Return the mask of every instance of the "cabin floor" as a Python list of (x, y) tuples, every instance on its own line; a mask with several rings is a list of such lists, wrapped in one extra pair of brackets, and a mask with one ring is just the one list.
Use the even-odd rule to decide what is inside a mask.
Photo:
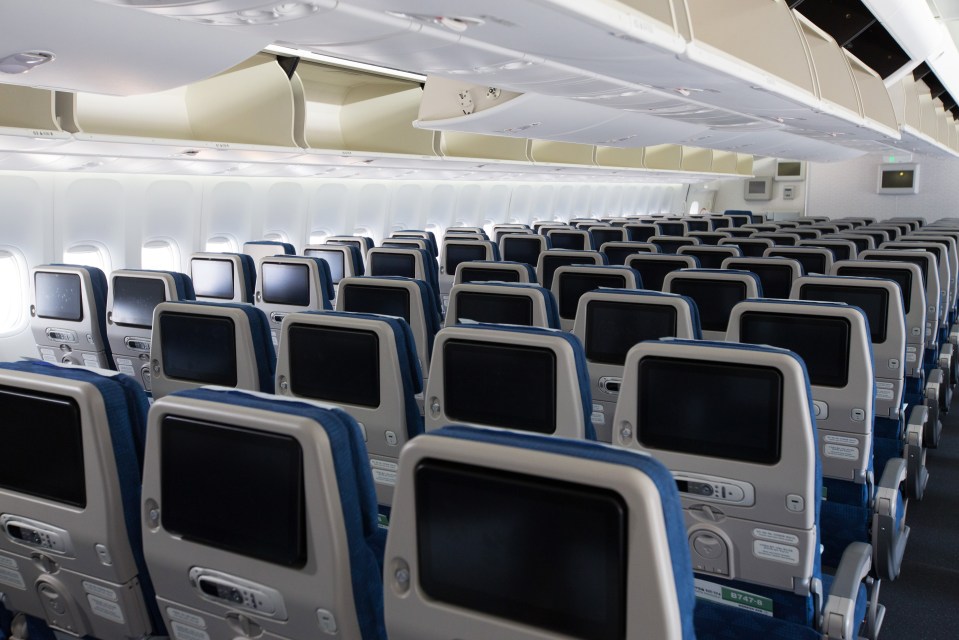
[(900, 577), (893, 582), (882, 581), (879, 601), (887, 607), (886, 617), (879, 636), (881, 640), (953, 640), (959, 637), (959, 402), (955, 396), (951, 412), (942, 418), (943, 430), (939, 448), (928, 450), (927, 463), (930, 474), (930, 481), (922, 501), (909, 501), (906, 521), (912, 529), (905, 553)]

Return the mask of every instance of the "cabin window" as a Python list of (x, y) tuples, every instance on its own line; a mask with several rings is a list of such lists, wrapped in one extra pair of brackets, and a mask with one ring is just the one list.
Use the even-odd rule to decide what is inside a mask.
[(314, 245), (325, 244), (327, 240), (332, 234), (329, 230), (316, 230), (311, 233), (309, 239), (309, 244)]
[(69, 264), (95, 267), (103, 271), (105, 275), (109, 275), (113, 269), (112, 262), (109, 251), (106, 246), (98, 242), (87, 242), (75, 244), (63, 251), (63, 259), (64, 263)]
[(278, 242), (289, 243), (289, 237), (285, 232), (281, 231), (272, 231), (264, 234), (264, 239), (269, 241)]
[(180, 271), (180, 254), (176, 242), (172, 240), (162, 239), (155, 239), (145, 243), (141, 248), (141, 265), (142, 269), (168, 271)]
[(233, 237), (225, 234), (221, 234), (209, 238), (206, 242), (205, 247), (205, 252), (216, 252), (235, 253), (239, 252), (239, 242)]
[(27, 318), (24, 311), (27, 304), (26, 297), (29, 285), (26, 261), (22, 253), (18, 249), (11, 247), (1, 247), (0, 252), (0, 290), (4, 291), (0, 299), (0, 335), (9, 335), (23, 329)]
[(691, 203), (688, 212), (689, 215), (700, 215), (700, 204), (698, 200), (696, 200)]

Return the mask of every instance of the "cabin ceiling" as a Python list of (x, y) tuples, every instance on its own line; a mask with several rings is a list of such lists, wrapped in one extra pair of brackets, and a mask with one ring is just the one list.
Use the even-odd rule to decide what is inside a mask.
[[(857, 59), (872, 60), (881, 79), (895, 72), (903, 55), (916, 55), (913, 47), (900, 47), (859, 0), (791, 0), (787, 3), (816, 16), (837, 10), (852, 17), (833, 28), (853, 56), (831, 51), (830, 29), (812, 19), (812, 26), (789, 13), (786, 0), (740, 0), (735, 11), (714, 0), (632, 0), (616, 1), (554, 0), (329, 0), (5, 0), (0, 7), (0, 57), (18, 51), (51, 50), (57, 60), (20, 76), (0, 76), (2, 81), (81, 92), (128, 95), (162, 90), (199, 81), (234, 65), (273, 43), (464, 83), (464, 87), (494, 87), (505, 92), (546, 97), (555, 140), (626, 147), (646, 146), (667, 130), (673, 144), (824, 162), (915, 146), (902, 139), (893, 108), (862, 89), (871, 71), (859, 68)], [(809, 57), (807, 38), (815, 38), (831, 62), (843, 65), (850, 96), (844, 103), (827, 95)], [(440, 118), (436, 123), (421, 117), (417, 127), (469, 131), (467, 119)], [(480, 133), (537, 137), (538, 133), (509, 125)], [(782, 53), (744, 62), (735, 56), (763, 47)], [(497, 126), (511, 122), (514, 104), (497, 105), (502, 118), (487, 118)], [(756, 27), (775, 21), (793, 37), (777, 43), (777, 32)], [(741, 27), (750, 38), (728, 38)], [(599, 115), (609, 126), (588, 127)], [(865, 0), (865, 5), (890, 4), (884, 0)], [(884, 112), (865, 113), (875, 102)]]

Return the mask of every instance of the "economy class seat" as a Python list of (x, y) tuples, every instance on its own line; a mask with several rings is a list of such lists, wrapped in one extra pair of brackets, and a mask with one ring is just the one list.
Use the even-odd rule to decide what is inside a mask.
[(698, 261), (701, 268), (714, 269), (720, 269), (723, 261), (729, 258), (741, 257), (742, 253), (740, 249), (733, 245), (722, 246), (702, 245), (692, 245), (678, 248), (675, 255), (687, 255), (695, 257)]
[(538, 255), (536, 267), (537, 279), (540, 285), (547, 289), (551, 289), (555, 271), (561, 266), (586, 264), (601, 265), (607, 265), (606, 256), (598, 251), (584, 251), (560, 249), (553, 248), (542, 252)]
[(40, 358), (47, 362), (81, 365), (111, 369), (114, 365), (106, 324), (107, 278), (99, 268), (77, 265), (50, 264), (36, 267), (31, 272), (31, 292), (30, 325)]
[(402, 319), (370, 314), (326, 311), (292, 313), (284, 319), (276, 375), (277, 395), (332, 403), (352, 416), (359, 424), (367, 450), (381, 514), (388, 518), (395, 483), (399, 451), (409, 440), (423, 433), (424, 428), (416, 397), (422, 390), (422, 375), (411, 328)]
[(410, 325), (424, 381), (424, 385), (430, 374), (430, 365), (435, 337), (442, 325), (442, 319), (435, 306), (432, 291), (424, 281), (410, 278), (362, 276), (341, 280), (336, 303), (336, 311), (378, 314), (402, 318)]
[(537, 284), (535, 269), (529, 264), (525, 262), (501, 261), (467, 261), (458, 263), (454, 277), (453, 284), (462, 284), (484, 282), (496, 282), (530, 284)]
[(242, 247), (242, 253), (251, 257), (255, 268), (257, 281), (262, 276), (259, 267), (262, 258), (271, 257), (279, 255), (296, 255), (296, 248), (290, 243), (278, 241), (263, 240), (245, 242)]
[(444, 325), (449, 327), (464, 324), (503, 324), (557, 329), (561, 328), (558, 306), (552, 292), (535, 284), (488, 282), (456, 284), (451, 291), (450, 304)]
[(209, 385), (239, 388), (272, 393), (274, 389), (275, 353), (268, 320), (264, 312), (254, 306), (243, 304), (180, 301), (160, 303), (156, 308), (150, 359), (152, 371), (153, 397), (160, 398), (175, 391)]
[(192, 254), (190, 261), (190, 276), (193, 282), (196, 299), (215, 302), (253, 303), (256, 280), (256, 264), (251, 256), (241, 253), (200, 252)]
[[(166, 634), (143, 557), (141, 532), (140, 491), (148, 402), (142, 387), (132, 378), (99, 369), (26, 361), (0, 364), (0, 411), (4, 416), (2, 433), (5, 461), (0, 470), (0, 557), (4, 597), (1, 608), (26, 617), (30, 640), (52, 638), (51, 628), (67, 635), (114, 640)], [(14, 620), (15, 636), (22, 635), (23, 619)], [(11, 631), (9, 627), (0, 629), (0, 636)]]
[(698, 259), (693, 256), (683, 255), (672, 255), (655, 253), (651, 254), (640, 253), (631, 255), (627, 258), (626, 265), (639, 273), (642, 279), (644, 289), (654, 291), (662, 291), (665, 278), (668, 273), (684, 269), (694, 269), (700, 266)]
[(377, 247), (367, 252), (367, 272), (370, 276), (379, 277), (390, 276), (412, 278), (425, 282), (429, 286), (430, 299), (434, 307), (435, 313), (442, 315), (442, 304), (439, 285), (438, 264), (428, 250), (418, 249), (406, 249)]
[(306, 640), (329, 635), (366, 640), (386, 640), (382, 609), (382, 560), (385, 532), (378, 526), (376, 500), (366, 451), (357, 422), (342, 410), (247, 391), (196, 389), (165, 396), (150, 409), (141, 503), (144, 522), (143, 548), (165, 623), (176, 638), (266, 637), (287, 640)]
[(829, 249), (817, 247), (772, 247), (765, 250), (761, 257), (789, 258), (795, 260), (801, 264), (803, 269), (803, 275), (812, 275), (816, 274), (829, 275), (834, 260), (833, 254)]
[(902, 295), (906, 326), (906, 353), (904, 361), (905, 372), (903, 401), (907, 406), (925, 405), (929, 412), (928, 426), (924, 431), (924, 446), (937, 447), (941, 431), (940, 412), (940, 395), (946, 392), (944, 373), (939, 367), (939, 351), (935, 333), (928, 333), (930, 323), (935, 326), (938, 313), (935, 294), (927, 309), (928, 300), (926, 285), (935, 286), (935, 281), (924, 280), (923, 271), (919, 265), (901, 261), (854, 260), (834, 263), (833, 275), (842, 276), (884, 278), (897, 283)]
[(670, 337), (689, 339), (702, 339), (697, 305), (688, 297), (644, 290), (594, 290), (584, 294), (579, 299), (573, 333), (583, 345), (590, 377), (590, 386), (593, 405), (591, 419), (599, 441), (610, 443), (616, 404), (622, 389), (623, 367), (627, 351), (639, 342)]
[(365, 269), (362, 254), (359, 248), (353, 245), (323, 244), (325, 245), (306, 245), (303, 253), (306, 257), (317, 258), (326, 261), (329, 267), (331, 280), (336, 291), (340, 280), (346, 277), (361, 276), (365, 274)]
[(628, 241), (624, 242), (608, 242), (602, 245), (600, 252), (606, 256), (608, 265), (625, 265), (629, 257), (638, 253), (659, 253), (659, 249), (656, 245), (645, 242), (639, 242)]
[(552, 248), (552, 244), (546, 236), (537, 234), (520, 234), (509, 233), (501, 235), (498, 244), (502, 261), (526, 263), (535, 269), (538, 262), (539, 255), (543, 252)]
[(332, 301), (336, 296), (329, 262), (320, 258), (293, 256), (276, 256), (260, 259), (258, 265), (260, 276), (257, 281), (254, 302), (255, 306), (263, 311), (269, 321), (272, 340), (275, 349), (279, 346), (281, 321), (287, 314), (299, 311), (332, 309)]
[(451, 425), (416, 439), (402, 452), (393, 519), (388, 535), (384, 569), (386, 625), (391, 640), (444, 640), (450, 638), (504, 638), (526, 640), (561, 637), (689, 640), (694, 637), (693, 612), (696, 605), (687, 544), (675, 483), (666, 468), (651, 457), (594, 443), (527, 434)]
[(793, 281), (804, 273), (802, 266), (798, 261), (786, 258), (728, 258), (722, 262), (721, 269), (748, 271), (755, 274), (759, 279), (764, 298), (789, 298)]
[(460, 263), (472, 261), (500, 261), (500, 254), (498, 245), (488, 241), (481, 241), (459, 240), (455, 238), (445, 238), (440, 249), (439, 262), (439, 285), (444, 311), (448, 303), (449, 293), (454, 283), (457, 268)]
[(686, 269), (669, 273), (665, 276), (663, 291), (688, 296), (695, 302), (699, 313), (703, 338), (723, 340), (726, 334), (731, 310), (737, 303), (750, 298), (762, 297), (763, 293), (759, 279), (753, 272), (724, 269)]
[(746, 344), (763, 344), (790, 350), (801, 358), (808, 374), (823, 477), (823, 501), (821, 506), (822, 560), (826, 566), (837, 567), (844, 549), (853, 541), (870, 542), (873, 548), (873, 567), (878, 578), (894, 580), (898, 575), (910, 530), (905, 524), (906, 501), (904, 497), (907, 463), (901, 457), (888, 462), (881, 478), (876, 478), (872, 454), (874, 425), (874, 377), (871, 340), (866, 316), (862, 310), (852, 306), (834, 303), (781, 300), (751, 300), (738, 304), (732, 312), (728, 341)]
[(901, 291), (897, 283), (887, 279), (865, 278), (846, 276), (805, 276), (795, 280), (791, 299), (814, 300), (843, 303), (859, 307), (866, 313), (872, 345), (876, 390), (873, 457), (876, 474), (881, 478), (888, 460), (902, 457), (907, 460), (907, 496), (921, 500), (928, 478), (925, 462), (924, 434), (929, 420), (928, 409), (923, 405), (913, 405), (906, 414), (904, 402), (906, 338), (905, 317)]
[(642, 278), (636, 270), (626, 266), (568, 265), (559, 267), (554, 274), (552, 285), (552, 292), (558, 304), (561, 329), (568, 331), (572, 330), (580, 297), (586, 292), (598, 289), (622, 289), (633, 290), (643, 288)]
[(591, 420), (592, 406), (587, 365), (581, 344), (577, 338), (566, 332), (540, 328), (479, 324), (445, 328), (437, 335), (429, 381), (426, 385), (424, 414), (427, 432), (452, 423), (532, 432), (569, 438), (595, 440), (596, 436)]
[(138, 381), (149, 394), (152, 387), (151, 371), (149, 357), (151, 346), (154, 309), (161, 302), (168, 301), (195, 300), (195, 295), (190, 277), (178, 272), (124, 269), (114, 271), (111, 275), (106, 307), (107, 333), (116, 369)]
[(622, 385), (631, 392), (621, 395), (615, 415), (613, 444), (653, 455), (672, 471), (681, 495), (693, 568), (697, 579), (696, 634), (698, 639), (854, 638), (863, 626), (867, 637), (875, 638), (882, 617), (880, 609), (870, 610), (867, 588), (872, 552), (869, 544), (856, 542), (846, 547), (835, 575), (822, 573), (820, 554), (821, 469), (817, 453), (817, 436), (806, 374), (800, 358), (786, 350), (752, 345), (678, 340), (640, 343), (629, 350)]

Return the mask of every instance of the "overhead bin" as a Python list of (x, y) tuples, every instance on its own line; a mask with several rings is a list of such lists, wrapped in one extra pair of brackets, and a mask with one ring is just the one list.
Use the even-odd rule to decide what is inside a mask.
[[(473, 96), (474, 112), (442, 109), (420, 114), (419, 127), (477, 133), (501, 132), (538, 122), (536, 138), (608, 146), (674, 143), (737, 151), (723, 135), (703, 144), (696, 140), (704, 130), (718, 134), (734, 129), (748, 133), (772, 122), (793, 136), (821, 138), (810, 160), (845, 159), (848, 153), (829, 154), (820, 133), (836, 134), (828, 144), (857, 148), (857, 143), (898, 138), (898, 129), (890, 123), (888, 102), (879, 101), (880, 113), (865, 113), (883, 87), (876, 77), (846, 69), (853, 79), (844, 77), (838, 46), (817, 34), (809, 44), (810, 31), (782, 0), (737, 0), (735, 12), (716, 0), (629, 0), (601, 2), (574, 0), (492, 0), (483, 3), (481, 14), (472, 0), (409, 0), (400, 7), (389, 0), (318, 1), (287, 6), (271, 16), (268, 0), (137, 0), (140, 9), (192, 21), (235, 26), (237, 31), (317, 52), (459, 80), (467, 86), (501, 89), (500, 103), (513, 103), (494, 117), (480, 106), (481, 96)], [(549, 121), (521, 117), (530, 94), (564, 98), (597, 108), (589, 109), (549, 101)], [(655, 135), (654, 123), (671, 123), (670, 138)], [(790, 157), (799, 157), (811, 147), (797, 143), (788, 148)], [(620, 120), (599, 108), (627, 115)], [(864, 79), (869, 82), (866, 91), (857, 87)], [(129, 0), (103, 0), (117, 5)], [(299, 15), (297, 7), (313, 7)]]
[(38, 151), (61, 145), (70, 138), (69, 134), (63, 132), (57, 122), (55, 106), (55, 95), (53, 91), (0, 83), (0, 105), (3, 105), (0, 120), (0, 151)]
[(418, 130), (411, 125), (419, 110), (423, 92), (419, 83), (319, 65), (300, 64), (293, 76), (294, 84), (299, 83), (302, 89), (302, 101), (298, 106), (302, 113), (303, 134), (300, 138), (301, 145), (310, 148), (406, 154), (424, 156), (436, 156), (433, 132)]
[(734, 174), (738, 172), (738, 155), (733, 152), (720, 151), (716, 150), (712, 150), (711, 171), (717, 173)]
[(910, 73), (897, 83), (890, 87), (889, 91), (901, 129), (902, 137), (901, 141), (889, 143), (892, 147), (910, 152), (940, 157), (959, 157), (959, 151), (954, 143), (956, 139), (956, 123), (946, 113), (939, 99), (933, 100), (928, 88), (924, 83), (915, 81)]
[(126, 97), (117, 97), (86, 93), (76, 93), (72, 114), (64, 111), (61, 116), (70, 122), (73, 132), (111, 136), (132, 136), (152, 138), (192, 140), (258, 145), (294, 146), (294, 98), (289, 79), (272, 56), (260, 54), (223, 73), (197, 83), (159, 93)]
[(586, 166), (595, 165), (595, 147), (590, 145), (531, 139), (529, 154), (532, 161), (538, 164), (577, 165)]
[(646, 148), (644, 156), (644, 165), (649, 169), (680, 171), (682, 170), (683, 155), (683, 147), (680, 145), (658, 145)]
[[(734, 163), (727, 159), (721, 171), (713, 169), (713, 150), (667, 145), (621, 149), (623, 157), (599, 153), (591, 140), (610, 134), (603, 123), (585, 123), (585, 143), (540, 139), (528, 128), (500, 136), (459, 130), (433, 131), (412, 126), (415, 117), (424, 113), (444, 114), (450, 97), (424, 105), (425, 90), (416, 82), (303, 62), (288, 74), (273, 55), (260, 54), (214, 77), (182, 87), (146, 95), (121, 97), (0, 85), (0, 150), (22, 153), (0, 157), (0, 169), (40, 169), (89, 172), (178, 173), (201, 175), (323, 177), (332, 178), (411, 176), (421, 172), (443, 178), (552, 179), (559, 175), (586, 180), (698, 181), (736, 174)], [(542, 96), (490, 91), (491, 102), (470, 115), (521, 123), (531, 113), (550, 114)], [(652, 118), (565, 100), (573, 108), (619, 120)], [(702, 127), (663, 120), (663, 126), (698, 132)], [(544, 118), (543, 126), (573, 132), (567, 121), (552, 125)], [(635, 144), (639, 130), (627, 140), (600, 140), (608, 144)], [(59, 147), (46, 153), (50, 143)], [(596, 160), (605, 155), (610, 163)]]

